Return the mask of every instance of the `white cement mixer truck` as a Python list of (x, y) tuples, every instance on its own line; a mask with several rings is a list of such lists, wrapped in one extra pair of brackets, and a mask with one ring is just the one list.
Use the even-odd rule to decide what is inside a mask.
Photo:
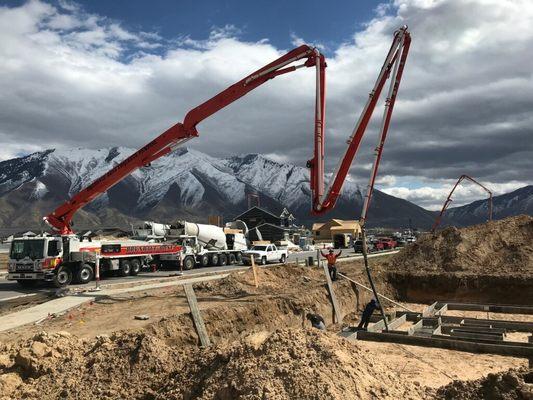
[(160, 256), (160, 261), (163, 267), (172, 267), (181, 266), (186, 270), (191, 269), (198, 265), (202, 267), (211, 266), (220, 266), (242, 262), (242, 252), (247, 250), (246, 227), (243, 223), (234, 223), (223, 228), (214, 225), (200, 224), (184, 221), (179, 221), (174, 224), (167, 225), (144, 222), (147, 232), (136, 231), (137, 235), (142, 233), (146, 236), (157, 236), (168, 242), (182, 246), (182, 251), (178, 254), (169, 254)]

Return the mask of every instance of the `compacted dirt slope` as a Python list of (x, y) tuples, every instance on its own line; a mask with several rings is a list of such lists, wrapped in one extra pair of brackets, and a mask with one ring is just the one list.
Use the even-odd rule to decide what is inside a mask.
[(419, 241), (408, 246), (382, 264), (390, 285), (396, 289), (396, 297), (402, 300), (423, 303), (430, 303), (436, 300), (461, 301), (466, 302), (533, 305), (533, 216), (517, 216), (460, 229), (451, 227), (438, 231), (435, 235), (427, 234), (421, 237)]
[(408, 246), (399, 253), (391, 258), (387, 266), (397, 270), (413, 272), (459, 272), (473, 274), (510, 275), (515, 277), (523, 275), (531, 276), (533, 272), (533, 217), (522, 215), (460, 229), (453, 227), (445, 228), (434, 235), (428, 234), (424, 236), (417, 242)]

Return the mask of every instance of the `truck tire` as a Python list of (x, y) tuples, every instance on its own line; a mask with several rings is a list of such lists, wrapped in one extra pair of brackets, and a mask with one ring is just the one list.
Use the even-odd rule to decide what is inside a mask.
[(19, 279), (18, 278), (17, 283), (24, 288), (32, 288), (36, 286), (37, 282), (36, 280), (31, 280)]
[(131, 266), (130, 275), (135, 276), (141, 271), (142, 265), (140, 260), (138, 259), (134, 259), (132, 260), (131, 261)]
[(74, 279), (73, 277), (74, 282), (81, 284), (86, 284), (93, 280), (94, 275), (94, 271), (92, 267), (88, 264), (83, 264), (77, 268), (75, 274)]
[(261, 259), (261, 265), (265, 265), (267, 264), (267, 260), (266, 256), (263, 256)]
[(210, 260), (208, 255), (206, 254), (204, 254), (198, 257), (199, 261), (201, 267), (207, 267), (209, 264)]
[(235, 260), (237, 264), (242, 264), (242, 252), (241, 254), (240, 252), (235, 254)]
[(56, 272), (55, 277), (54, 275), (53, 283), (55, 287), (59, 288), (67, 286), (72, 282), (72, 277), (73, 277), (71, 269), (65, 266), (61, 266)]
[(236, 258), (235, 254), (231, 253), (230, 252), (228, 259), (228, 264), (230, 265), (234, 265), (236, 262)]
[(226, 254), (220, 254), (219, 257), (218, 264), (219, 266), (223, 266), (227, 265), (227, 258)]
[(193, 269), (195, 265), (195, 261), (193, 257), (192, 256), (188, 256), (186, 257), (185, 257), (182, 263), (184, 271), (185, 270), (189, 270)]
[(281, 263), (285, 264), (286, 260), (286, 255), (284, 254), (282, 254), (280, 261)]
[(217, 266), (218, 264), (219, 258), (218, 254), (214, 253), (210, 255), (210, 266)]
[(129, 260), (121, 260), (120, 262), (120, 266), (118, 272), (119, 276), (124, 277), (128, 276), (130, 274), (131, 268), (131, 264)]

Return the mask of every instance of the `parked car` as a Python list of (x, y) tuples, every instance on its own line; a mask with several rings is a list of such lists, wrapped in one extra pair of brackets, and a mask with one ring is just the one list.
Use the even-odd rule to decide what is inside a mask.
[(273, 244), (268, 244), (266, 245), (255, 245), (249, 250), (243, 252), (242, 260), (245, 265), (251, 265), (251, 258), (253, 257), (256, 264), (264, 265), (270, 262), (278, 262), (285, 263), (287, 256), (287, 249), (279, 249)]
[[(362, 253), (363, 249), (363, 241), (360, 239), (355, 241), (353, 246), (354, 250), (354, 252), (357, 252)], [(369, 253), (374, 252), (378, 250), (375, 243), (369, 240), (367, 240), (367, 252)]]
[(397, 243), (394, 239), (387, 237), (383, 237), (385, 238), (379, 238), (378, 240), (378, 244), (381, 245), (383, 250), (387, 250), (394, 249), (396, 246), (397, 248)]

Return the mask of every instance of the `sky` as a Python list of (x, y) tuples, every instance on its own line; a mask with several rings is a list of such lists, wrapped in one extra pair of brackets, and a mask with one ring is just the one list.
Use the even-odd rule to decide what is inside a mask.
[[(487, 0), (297, 1), (111, 1), (0, 1), (0, 161), (48, 148), (140, 147), (183, 118), (187, 112), (220, 91), (304, 42), (318, 48), (327, 58), (326, 168), (333, 172), (380, 69), (396, 29), (407, 23), (412, 36), (412, 44), (383, 156), (377, 188), (430, 209), (438, 209), (461, 173), (474, 177), (499, 194), (533, 183), (533, 68), (530, 60), (533, 49), (533, 3), (529, 0)], [(302, 69), (274, 79), (198, 125), (200, 136), (189, 142), (190, 147), (217, 157), (260, 152), (275, 160), (303, 166), (313, 155), (314, 70)], [(382, 110), (380, 102), (351, 170), (351, 177), (365, 186), (368, 178)], [(454, 206), (485, 197), (484, 192), (469, 183), (456, 190)]]

